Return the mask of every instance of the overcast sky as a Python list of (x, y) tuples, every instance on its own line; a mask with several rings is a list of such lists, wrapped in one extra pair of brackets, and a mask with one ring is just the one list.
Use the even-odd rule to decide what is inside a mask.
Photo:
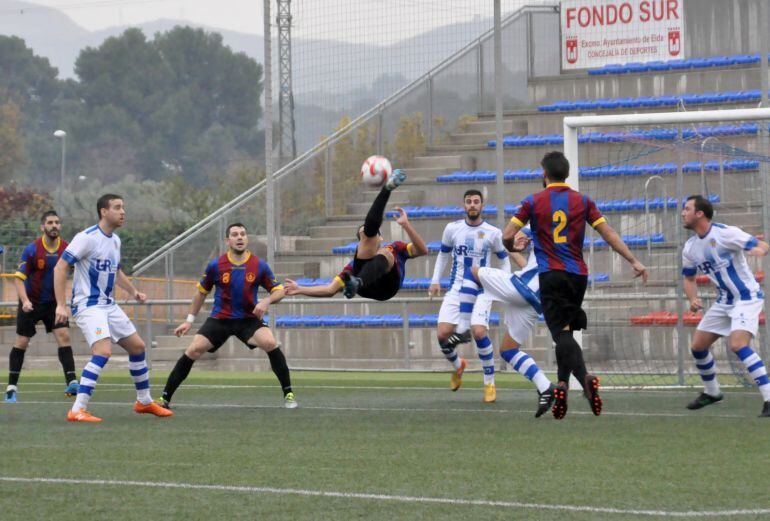
[[(366, 38), (388, 43), (403, 38), (407, 38), (438, 26), (492, 16), (492, 0), (291, 0), (297, 36), (356, 41)], [(25, 0), (38, 5), (53, 7), (65, 13), (78, 24), (89, 30), (97, 30), (118, 25), (130, 25), (165, 18), (188, 20), (200, 24), (248, 33), (262, 33), (262, 12), (263, 0)], [(525, 3), (535, 3), (543, 0), (503, 0), (503, 13), (507, 12)], [(3, 12), (2, 16), (14, 16), (9, 12)], [(274, 11), (276, 0), (271, 0)]]

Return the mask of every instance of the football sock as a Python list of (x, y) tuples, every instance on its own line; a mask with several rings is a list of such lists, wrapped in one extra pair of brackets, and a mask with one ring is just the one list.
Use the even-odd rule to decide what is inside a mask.
[(483, 370), (483, 385), (494, 384), (494, 351), (491, 340), (485, 335), (483, 338), (475, 340), (477, 353), (481, 362)]
[(383, 187), (375, 199), (366, 216), (365, 220), (363, 234), (368, 237), (374, 237), (379, 233), (384, 217), (385, 208), (390, 196), (390, 191)]
[(583, 358), (582, 350), (580, 346), (574, 338), (571, 330), (560, 331), (556, 338), (557, 363), (560, 351), (566, 371), (566, 379), (562, 379), (561, 363), (559, 366), (559, 381), (569, 382), (569, 372), (578, 380), (581, 386), (583, 386), (587, 372)]
[(77, 379), (75, 371), (73, 352), (71, 346), (64, 346), (58, 348), (58, 357), (63, 370), (66, 384), (68, 384)]
[(167, 402), (170, 402), (173, 395), (180, 385), (188, 376), (195, 361), (187, 356), (185, 353), (178, 360), (168, 378), (162, 394), (162, 399)]
[(86, 409), (100, 374), (102, 370), (108, 361), (108, 358), (98, 355), (92, 355), (91, 360), (87, 363), (82, 372), (77, 396), (72, 408), (72, 412), (77, 412), (82, 409)]
[(745, 366), (747, 371), (758, 387), (764, 401), (770, 401), (770, 380), (768, 377), (765, 365), (761, 359), (749, 346), (745, 346), (736, 352), (736, 353)]
[(439, 346), (446, 359), (453, 365), (455, 369), (459, 369), (461, 366), (461, 362), (460, 358), (453, 347), (449, 346), (443, 341), (439, 341)]
[(285, 357), (280, 348), (275, 348), (267, 353), (273, 371), (280, 383), (284, 394), (284, 396), (290, 392), (292, 392), (290, 377), (290, 372)]
[(367, 287), (370, 288), (376, 284), (376, 281), (386, 275), (390, 269), (387, 258), (381, 254), (377, 254), (365, 264), (358, 274), (357, 276), (362, 280), (363, 287)]
[(146, 405), (152, 402), (150, 391), (149, 370), (146, 361), (146, 354), (143, 352), (136, 355), (129, 355), (129, 370), (135, 386), (137, 394), (137, 399), (141, 404)]
[(512, 365), (515, 370), (522, 375), (535, 384), (540, 393), (544, 392), (549, 389), (551, 383), (545, 375), (539, 368), (532, 357), (525, 352), (516, 348), (501, 351), (502, 358)]
[(704, 384), (704, 391), (711, 396), (720, 396), (720, 387), (716, 378), (716, 371), (714, 358), (710, 351), (707, 348), (706, 350), (698, 351), (692, 350), (692, 355), (695, 360), (696, 367)]
[(17, 386), (25, 355), (25, 351), (17, 347), (13, 347), (10, 352), (9, 359), (9, 371), (8, 386)]

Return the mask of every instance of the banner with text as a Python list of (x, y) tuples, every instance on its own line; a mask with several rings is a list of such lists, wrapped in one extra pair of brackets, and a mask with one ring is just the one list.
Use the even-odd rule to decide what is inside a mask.
[(684, 24), (684, 0), (562, 0), (561, 7), (562, 69), (575, 69), (599, 67), (607, 64), (664, 60), (683, 58)]

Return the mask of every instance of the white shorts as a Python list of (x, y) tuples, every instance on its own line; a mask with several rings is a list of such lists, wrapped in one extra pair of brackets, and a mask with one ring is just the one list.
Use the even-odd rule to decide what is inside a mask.
[(709, 332), (725, 337), (729, 336), (732, 331), (749, 331), (753, 336), (757, 335), (759, 323), (759, 316), (764, 304), (764, 299), (757, 299), (749, 301), (738, 301), (732, 305), (718, 303), (714, 303), (704, 315), (697, 327), (698, 330)]
[(102, 339), (109, 338), (116, 343), (120, 340), (136, 333), (136, 329), (131, 321), (120, 307), (114, 304), (106, 306), (94, 306), (85, 308), (78, 311), (74, 318), (76, 323), (83, 333), (89, 346)]
[(484, 298), (489, 300), (491, 306), (492, 301), (502, 302), (504, 306), (504, 320), (508, 333), (513, 340), (519, 344), (524, 344), (528, 338), (531, 330), (537, 321), (538, 314), (532, 306), (521, 294), (510, 280), (511, 275), (499, 269), (481, 268), (478, 272), (484, 291)]
[[(446, 293), (442, 302), (438, 317), (438, 323), (447, 323), (457, 325), (456, 332), (464, 332), (469, 330), (472, 323), (472, 314), (475, 315), (478, 302), (481, 295), (477, 296), (473, 287), (474, 294), (463, 293), (459, 290), (451, 290)], [(491, 307), (491, 301), (489, 301), (487, 306)]]

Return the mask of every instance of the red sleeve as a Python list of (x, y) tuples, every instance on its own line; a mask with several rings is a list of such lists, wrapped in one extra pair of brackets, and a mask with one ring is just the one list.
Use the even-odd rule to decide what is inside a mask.
[(606, 220), (598, 208), (595, 203), (590, 197), (586, 196), (586, 204), (587, 208), (586, 215), (586, 220), (593, 228), (600, 224), (607, 221)]
[(216, 278), (217, 262), (217, 258), (208, 264), (206, 268), (205, 272), (198, 284), (198, 290), (202, 293), (207, 294), (211, 291), (214, 286)]
[(18, 279), (25, 280), (36, 269), (34, 260), (36, 256), (36, 247), (33, 242), (24, 249), (21, 257), (21, 261), (17, 268), (15, 275)]
[(344, 274), (347, 273), (352, 273), (353, 267), (353, 261), (350, 261), (337, 276), (334, 277), (334, 280), (337, 280), (344, 285)]
[(522, 228), (528, 223), (531, 218), (534, 202), (533, 196), (529, 196), (522, 201), (518, 211), (516, 213), (510, 220), (517, 225)]
[(267, 263), (262, 261), (260, 264), (261, 277), (260, 284), (264, 289), (270, 293), (278, 290), (283, 289), (283, 285), (279, 284), (273, 273), (271, 269)]

